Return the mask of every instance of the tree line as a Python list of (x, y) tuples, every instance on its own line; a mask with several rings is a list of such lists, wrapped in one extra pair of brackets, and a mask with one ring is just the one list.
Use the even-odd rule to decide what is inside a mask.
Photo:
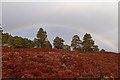
[[(47, 38), (47, 32), (43, 30), (45, 29), (41, 28), (38, 30), (36, 37), (38, 37), (33, 39), (35, 40), (31, 40), (27, 38), (17, 37), (19, 36), (13, 36), (8, 33), (2, 33), (2, 45), (6, 45), (6, 44), (14, 48), (23, 48), (38, 47), (45, 47), (52, 48), (52, 44), (50, 42)], [(90, 51), (106, 51), (103, 49), (99, 50), (98, 45), (95, 45), (95, 42), (92, 38), (90, 34), (86, 33), (83, 38), (83, 40), (80, 39), (78, 35), (74, 35), (72, 38), (71, 45), (64, 44), (65, 41), (61, 38), (57, 36), (53, 41), (53, 44), (54, 48), (68, 50), (83, 51), (83, 52)]]

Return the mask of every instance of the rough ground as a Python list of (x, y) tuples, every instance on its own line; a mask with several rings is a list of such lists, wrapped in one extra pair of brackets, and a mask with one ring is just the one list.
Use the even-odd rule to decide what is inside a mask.
[(3, 47), (2, 52), (2, 74), (3, 78), (94, 78), (111, 77), (117, 78), (118, 76), (118, 55), (117, 53), (107, 52), (89, 52), (83, 53), (76, 51), (67, 51), (55, 49), (47, 48), (30, 48), (18, 49), (14, 49), (6, 47)]

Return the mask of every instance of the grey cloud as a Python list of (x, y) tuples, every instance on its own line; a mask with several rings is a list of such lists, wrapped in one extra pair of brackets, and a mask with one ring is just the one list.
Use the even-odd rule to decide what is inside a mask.
[[(113, 2), (102, 3), (88, 3), (88, 2), (78, 2), (78, 3), (65, 3), (64, 1), (63, 3), (54, 3), (54, 2), (49, 2), (42, 3), (41, 1), (40, 3), (15, 3), (14, 1), (13, 3), (3, 3), (2, 9), (3, 9), (3, 18), (2, 19), (3, 20), (3, 28), (5, 32), (10, 32), (10, 33), (15, 34), (12, 31), (17, 28), (17, 27), (24, 26), (24, 25), (36, 24), (36, 23), (55, 23), (58, 24), (59, 27), (59, 24), (74, 25), (74, 26), (79, 28), (79, 27), (83, 27), (85, 28), (92, 31), (93, 33), (96, 33), (99, 34), (99, 35), (104, 36), (108, 39), (114, 42), (114, 43), (117, 43), (117, 39), (118, 38), (117, 35), (118, 35), (118, 31), (117, 31), (118, 26), (117, 26), (117, 21), (118, 19), (117, 18), (119, 17), (117, 16), (117, 3), (113, 3)], [(54, 38), (57, 34), (60, 34), (59, 36), (60, 36), (66, 39), (67, 41), (65, 42), (70, 43), (70, 40), (69, 39), (71, 37), (72, 34), (75, 34), (75, 32), (76, 30), (71, 30), (71, 34), (70, 31), (68, 31), (70, 34), (69, 34), (70, 36), (67, 37), (66, 35), (60, 34), (60, 31), (58, 30), (56, 31), (56, 35), (53, 33), (52, 30), (49, 28), (48, 29), (45, 29), (49, 31), (49, 34), (52, 34), (50, 36), (48, 36), (50, 38), (50, 41), (53, 37), (51, 37), (52, 35), (54, 35)], [(63, 33), (67, 34), (66, 30), (63, 30)], [(106, 49), (109, 49), (109, 46), (106, 47), (106, 46), (102, 46), (105, 47)], [(100, 44), (100, 41), (97, 41), (98, 45)], [(81, 35), (81, 32), (78, 33), (79, 34)], [(33, 38), (29, 36), (29, 38)], [(57, 31), (58, 31), (59, 33), (57, 33)], [(25, 37), (27, 37), (27, 35)], [(82, 33), (83, 34), (83, 32)]]

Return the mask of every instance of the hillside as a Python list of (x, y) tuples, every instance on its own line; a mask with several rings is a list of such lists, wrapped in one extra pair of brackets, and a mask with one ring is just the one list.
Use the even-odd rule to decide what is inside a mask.
[(45, 48), (30, 48), (18, 49), (14, 49), (6, 47), (3, 47), (2, 50), (2, 74), (3, 78), (99, 78), (106, 77), (117, 78), (118, 76), (118, 54), (110, 52), (90, 52), (82, 53), (78, 51), (66, 51), (57, 49)]

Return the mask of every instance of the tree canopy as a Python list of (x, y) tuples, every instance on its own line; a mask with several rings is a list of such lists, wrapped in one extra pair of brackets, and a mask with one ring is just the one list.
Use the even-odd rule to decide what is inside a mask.
[[(14, 48), (23, 48), (38, 47), (45, 47), (52, 48), (52, 44), (50, 42), (47, 38), (47, 32), (42, 29), (44, 28), (40, 28), (37, 33), (36, 38), (35, 37), (33, 41), (27, 38), (23, 38), (18, 36), (13, 36), (8, 33), (2, 33), (2, 45), (8, 44), (10, 46)], [(72, 38), (71, 44), (70, 46), (66, 44), (64, 46), (64, 40), (61, 38), (57, 36), (53, 41), (53, 44), (54, 48), (67, 50), (71, 50), (71, 48), (74, 50), (86, 52), (87, 51), (99, 51), (98, 45), (95, 45), (95, 41), (92, 39), (91, 34), (86, 33), (81, 41), (80, 38), (78, 35), (74, 35)], [(99, 50), (102, 51), (106, 51), (103, 49)]]
[(33, 41), (26, 38), (18, 37), (19, 36), (14, 36), (14, 37), (7, 33), (3, 33), (2, 36), (2, 45), (5, 45), (6, 44), (14, 48), (27, 48), (34, 47), (34, 45), (35, 45)]
[(73, 50), (77, 50), (81, 51), (82, 49), (82, 42), (79, 37), (78, 35), (74, 35), (71, 42), (71, 47), (73, 47)]
[(64, 40), (61, 38), (59, 38), (58, 36), (54, 39), (53, 46), (54, 44), (54, 48), (61, 49), (63, 49), (63, 44)]
[(52, 44), (48, 41), (45, 41), (44, 43), (44, 47), (52, 48)]
[(82, 46), (83, 50), (84, 51), (99, 51), (97, 44), (96, 46), (95, 44), (91, 36), (91, 35), (86, 33), (83, 38)]
[(90, 38), (92, 38), (91, 35), (86, 33), (83, 38), (83, 42), (82, 43), (83, 47), (83, 51), (92, 51), (93, 45), (94, 47), (94, 41)]
[(44, 42), (46, 41), (47, 35), (46, 31), (42, 30), (44, 29), (42, 28), (41, 27), (37, 33), (37, 38), (39, 39), (37, 39), (39, 46), (40, 47), (44, 47)]
[(63, 44), (63, 49), (66, 50), (71, 50), (70, 46), (66, 44), (64, 46)]
[(105, 50), (103, 49), (100, 50), (103, 52), (105, 52)]

